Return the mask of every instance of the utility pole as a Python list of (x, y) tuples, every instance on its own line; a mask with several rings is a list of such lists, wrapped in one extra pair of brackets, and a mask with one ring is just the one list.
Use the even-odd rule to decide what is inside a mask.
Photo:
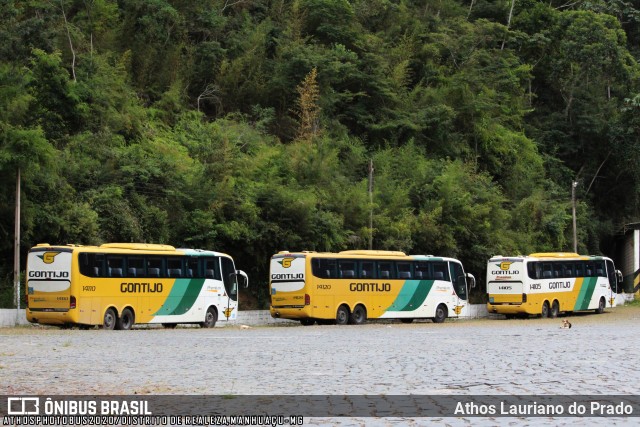
[(577, 252), (577, 235), (576, 214), (576, 202), (575, 191), (578, 184), (578, 182), (576, 181), (572, 181), (572, 209), (573, 231), (573, 249), (576, 254)]
[(368, 185), (368, 189), (370, 201), (370, 214), (369, 229), (370, 233), (369, 240), (369, 250), (372, 250), (373, 234), (373, 171), (374, 173), (373, 161), (374, 160), (370, 159), (369, 166)]
[(18, 166), (16, 178), (15, 213), (14, 252), (14, 298), (16, 309), (16, 321), (18, 320), (20, 305), (20, 214), (21, 174), (20, 169)]

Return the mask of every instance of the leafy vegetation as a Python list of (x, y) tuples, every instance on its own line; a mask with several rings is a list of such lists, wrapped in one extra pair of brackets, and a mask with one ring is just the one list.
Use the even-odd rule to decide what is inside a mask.
[[(577, 181), (579, 252), (608, 253), (607, 240), (623, 223), (637, 219), (640, 208), (640, 103), (639, 76), (640, 6), (639, 0), (544, 0), (210, 0), (206, 1), (6, 0), (0, 10), (0, 174), (0, 276), (2, 305), (11, 305), (15, 183), (18, 170), (22, 180), (22, 260), (29, 247), (40, 242), (94, 244), (117, 241), (154, 242), (227, 251), (251, 277), (251, 291), (261, 307), (266, 306), (268, 258), (282, 249), (329, 251), (367, 247), (372, 234), (374, 248), (454, 256), (482, 281), (486, 261), (492, 254), (521, 254), (536, 251), (572, 250), (571, 183)], [(373, 201), (368, 196), (368, 171), (370, 159), (375, 167)]]

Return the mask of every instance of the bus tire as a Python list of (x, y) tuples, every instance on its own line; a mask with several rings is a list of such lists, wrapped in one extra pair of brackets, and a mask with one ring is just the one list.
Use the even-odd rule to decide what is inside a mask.
[(113, 330), (115, 329), (118, 322), (118, 318), (116, 313), (114, 309), (110, 307), (106, 311), (103, 318), (103, 329), (108, 330)]
[(128, 307), (122, 310), (121, 316), (118, 319), (116, 329), (121, 330), (130, 330), (135, 322), (135, 316), (132, 310)]
[(304, 319), (300, 319), (300, 321), (301, 325), (306, 326), (311, 326), (315, 324), (315, 319), (309, 318), (302, 318)]
[(596, 314), (602, 314), (604, 311), (606, 306), (606, 302), (604, 298), (605, 297), (601, 297), (599, 301), (599, 303), (598, 307), (595, 311)]
[(544, 301), (541, 312), (541, 316), (542, 318), (546, 318), (549, 317), (550, 310), (549, 303), (548, 301)]
[(176, 323), (162, 323), (162, 326), (166, 329), (175, 329), (177, 325)]
[(446, 320), (447, 316), (448, 309), (447, 309), (446, 305), (443, 304), (439, 304), (436, 309), (434, 318), (432, 319), (434, 323), (442, 323)]
[(559, 315), (560, 311), (559, 306), (559, 302), (556, 300), (554, 300), (552, 304), (551, 309), (549, 313), (549, 317), (551, 318), (555, 318)]
[(366, 308), (362, 305), (357, 305), (351, 314), (350, 319), (350, 323), (357, 325), (359, 325), (365, 323), (367, 318)]
[(336, 314), (336, 324), (339, 325), (344, 325), (348, 324), (350, 317), (349, 308), (345, 305), (344, 304), (340, 306), (339, 307)]
[(402, 318), (400, 319), (401, 323), (408, 324), (412, 323), (414, 320), (414, 318)]
[(203, 328), (213, 328), (218, 318), (217, 310), (212, 306), (213, 307), (209, 307), (206, 313), (204, 322), (201, 322), (200, 325)]

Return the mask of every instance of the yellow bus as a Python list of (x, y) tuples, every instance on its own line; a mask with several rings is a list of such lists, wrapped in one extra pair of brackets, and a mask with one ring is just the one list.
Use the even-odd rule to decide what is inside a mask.
[(199, 324), (203, 327), (213, 327), (218, 319), (235, 320), (238, 307), (238, 286), (248, 286), (248, 278), (244, 272), (236, 269), (232, 258), (225, 254), (208, 250), (178, 249), (168, 245), (131, 243), (111, 243), (98, 246), (58, 245), (40, 244), (30, 249), (27, 259), (26, 279), (27, 317), (28, 322), (50, 325), (88, 327), (101, 324), (104, 329), (129, 329), (135, 324), (156, 323), (171, 328), (180, 323)]
[(271, 317), (298, 320), (304, 325), (311, 325), (315, 323), (360, 324), (369, 319), (399, 319), (407, 324), (417, 318), (430, 318), (436, 323), (444, 322), (446, 318), (466, 315), (468, 308), (468, 288), (475, 286), (475, 278), (470, 274), (465, 274), (462, 264), (456, 259), (421, 255), (407, 255), (403, 252), (391, 251), (350, 250), (337, 253), (297, 252), (280, 252), (271, 258), (270, 275)]
[(528, 256), (505, 257), (500, 255), (492, 257), (488, 262), (487, 273), (487, 287), (488, 299), (487, 308), (490, 313), (504, 314), (508, 317), (519, 315), (536, 315), (555, 318), (562, 312), (593, 310), (597, 313), (602, 313), (607, 306), (614, 307), (617, 283), (622, 281), (622, 276), (610, 258), (599, 256), (582, 256), (575, 253), (561, 253), (534, 253)]

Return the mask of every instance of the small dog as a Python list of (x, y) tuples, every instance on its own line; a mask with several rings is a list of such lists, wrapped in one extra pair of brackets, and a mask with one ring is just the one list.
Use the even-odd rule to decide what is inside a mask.
[(567, 319), (564, 319), (562, 323), (561, 329), (569, 329), (573, 326), (572, 325)]

